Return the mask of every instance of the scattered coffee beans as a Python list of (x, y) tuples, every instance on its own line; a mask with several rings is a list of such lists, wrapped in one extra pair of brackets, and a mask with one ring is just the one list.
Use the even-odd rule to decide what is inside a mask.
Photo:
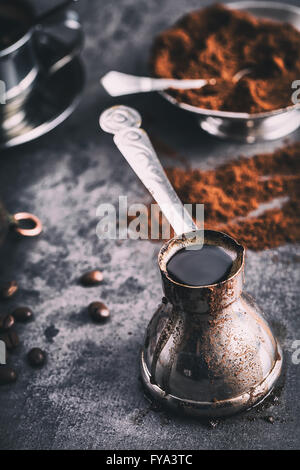
[(0, 339), (5, 342), (6, 346), (8, 350), (12, 350), (16, 348), (19, 344), (19, 338), (16, 332), (10, 330), (0, 335)]
[(7, 299), (10, 298), (17, 292), (18, 288), (16, 281), (12, 281), (2, 285), (1, 290), (1, 296), (3, 299)]
[(14, 325), (15, 321), (14, 317), (11, 315), (8, 314), (1, 317), (0, 318), (0, 330), (4, 331), (8, 330)]
[(25, 322), (29, 321), (33, 319), (33, 313), (31, 309), (27, 307), (19, 306), (21, 307), (17, 307), (12, 313), (12, 315), (17, 322)]
[(5, 365), (3, 366), (4, 365), (0, 366), (0, 385), (11, 384), (9, 383), (15, 382), (17, 378), (17, 374), (16, 373), (13, 369)]
[(28, 361), (31, 366), (36, 367), (41, 367), (45, 364), (46, 360), (46, 355), (45, 351), (44, 351), (39, 348), (33, 348), (28, 352), (27, 357)]
[(95, 301), (90, 304), (88, 308), (88, 311), (91, 317), (94, 321), (98, 323), (102, 323), (108, 320), (110, 316), (110, 314), (109, 310), (105, 304), (101, 302), (97, 301)]
[(99, 285), (103, 280), (103, 274), (101, 271), (97, 270), (91, 270), (93, 271), (86, 272), (86, 273), (82, 275), (81, 280), (82, 285), (86, 286), (87, 287)]

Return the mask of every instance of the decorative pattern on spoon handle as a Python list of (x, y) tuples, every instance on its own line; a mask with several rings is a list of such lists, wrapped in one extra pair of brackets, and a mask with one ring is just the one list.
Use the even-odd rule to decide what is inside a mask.
[(137, 128), (125, 128), (117, 133), (114, 137), (114, 141), (117, 146), (137, 175), (139, 177), (160, 207), (165, 216), (174, 229), (177, 234), (197, 230), (197, 228), (190, 215), (185, 209), (169, 181), (145, 131)]
[(125, 128), (140, 127), (142, 120), (141, 116), (135, 109), (122, 105), (118, 105), (107, 109), (102, 113), (99, 120), (99, 124), (102, 129), (106, 132), (113, 134), (115, 134), (119, 131)]

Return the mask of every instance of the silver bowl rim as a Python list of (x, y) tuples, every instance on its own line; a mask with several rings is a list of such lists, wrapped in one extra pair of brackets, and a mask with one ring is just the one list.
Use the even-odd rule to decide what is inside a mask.
[[(300, 110), (300, 103), (295, 104), (275, 110), (253, 114), (236, 112), (214, 110), (197, 107), (177, 100), (165, 91), (161, 91), (160, 94), (172, 104), (186, 111), (202, 115), (218, 118), (225, 118), (247, 120), (262, 119), (280, 115), (291, 111)], [(282, 9), (300, 16), (300, 8), (294, 5), (271, 1), (243, 0), (242, 1), (226, 3), (226, 6), (233, 9), (247, 8), (259, 8)]]

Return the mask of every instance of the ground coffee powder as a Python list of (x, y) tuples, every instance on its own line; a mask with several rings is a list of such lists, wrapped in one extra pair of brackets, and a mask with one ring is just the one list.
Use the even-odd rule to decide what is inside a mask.
[(261, 154), (248, 158), (241, 158), (222, 165), (214, 170), (202, 171), (198, 169), (193, 169), (178, 167), (168, 168), (166, 172), (179, 197), (183, 203), (205, 203), (205, 228), (223, 231), (234, 237), (248, 248), (255, 250), (261, 250), (300, 241), (300, 141), (277, 150), (271, 154)]
[[(151, 68), (154, 75), (158, 77), (186, 79), (203, 78), (216, 78), (216, 84), (193, 90), (171, 90), (170, 93), (178, 100), (198, 107), (219, 110), (254, 113), (276, 110), (293, 104), (291, 100), (292, 90), (291, 83), (300, 78), (300, 33), (292, 25), (257, 18), (245, 12), (229, 9), (222, 5), (218, 4), (199, 11), (190, 13), (184, 17), (174, 26), (157, 37), (153, 46), (151, 57)], [(238, 71), (249, 68), (251, 72), (236, 82), (232, 79)]]

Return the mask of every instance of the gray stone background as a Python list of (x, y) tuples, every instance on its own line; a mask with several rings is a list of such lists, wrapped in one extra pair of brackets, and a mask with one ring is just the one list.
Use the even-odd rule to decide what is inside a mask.
[[(138, 359), (145, 329), (162, 295), (156, 257), (159, 245), (146, 241), (127, 240), (120, 245), (115, 241), (99, 241), (95, 231), (97, 223), (96, 208), (102, 201), (117, 204), (119, 194), (128, 195), (131, 202), (144, 201), (147, 197), (144, 189), (122, 157), (112, 144), (112, 138), (98, 130), (98, 116), (104, 108), (119, 102), (136, 107), (144, 116), (144, 126), (155, 136), (186, 157), (193, 167), (203, 169), (212, 168), (241, 154), (250, 156), (257, 152), (270, 151), (282, 145), (281, 141), (255, 145), (241, 145), (217, 140), (200, 131), (192, 117), (174, 109), (157, 95), (133, 96), (118, 100), (109, 98), (99, 85), (99, 78), (110, 69), (139, 74), (146, 73), (149, 47), (154, 34), (171, 24), (184, 12), (213, 2), (194, 0), (116, 0), (112, 1), (82, 0), (78, 4), (86, 34), (83, 60), (86, 67), (87, 83), (81, 104), (71, 118), (57, 129), (35, 142), (7, 151), (1, 151), (0, 170), (0, 195), (10, 212), (24, 210), (36, 213), (43, 220), (44, 232), (38, 239), (17, 241), (10, 238), (1, 253), (1, 279), (17, 279), (21, 289), (16, 298), (0, 305), (1, 310), (10, 311), (17, 303), (31, 306), (35, 313), (35, 321), (19, 329), (22, 344), (9, 360), (17, 369), (19, 376), (17, 384), (0, 388), (0, 449), (291, 449), (299, 447), (299, 379), (300, 365), (294, 365), (291, 360), (293, 340), (299, 339), (299, 270), (296, 246), (286, 246), (258, 253), (248, 251), (246, 270), (246, 289), (255, 296), (280, 339), (285, 351), (286, 367), (285, 383), (277, 406), (272, 406), (264, 413), (245, 414), (228, 419), (213, 429), (204, 423), (183, 419), (152, 411), (144, 397), (139, 380)], [(96, 299), (103, 299), (111, 309), (111, 322), (103, 326), (94, 325), (87, 317), (86, 306)], [(104, 271), (105, 281), (102, 287), (85, 289), (78, 284), (78, 278), (86, 269), (99, 267)], [(40, 346), (48, 352), (48, 365), (42, 370), (33, 370), (26, 364), (25, 354), (32, 346)], [(273, 425), (263, 418), (270, 414), (276, 419)], [(55, 2), (38, 1), (39, 9)], [(165, 165), (170, 164), (163, 152), (159, 155)], [(291, 135), (290, 140), (298, 140), (300, 132)]]

